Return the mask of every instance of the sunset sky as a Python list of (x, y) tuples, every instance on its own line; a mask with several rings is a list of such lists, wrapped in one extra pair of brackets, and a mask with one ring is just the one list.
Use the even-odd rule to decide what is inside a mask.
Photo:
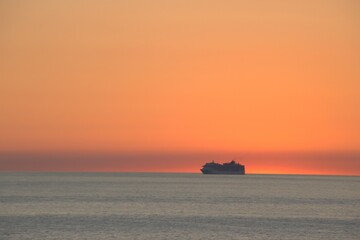
[(99, 1), (61, 0), (0, 1), (0, 171), (111, 171), (198, 172), (204, 162), (214, 160), (222, 162), (235, 158), (244, 163), (249, 173), (326, 174), (360, 175), (360, 0), (307, 0), (301, 1), (179, 0)]

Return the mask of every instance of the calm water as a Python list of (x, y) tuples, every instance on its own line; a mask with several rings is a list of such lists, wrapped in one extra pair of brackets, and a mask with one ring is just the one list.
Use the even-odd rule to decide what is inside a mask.
[(195, 174), (102, 173), (0, 173), (0, 239), (7, 239), (221, 239), (356, 239), (360, 239), (360, 177), (293, 176), (269, 175), (225, 176), (210, 176)]

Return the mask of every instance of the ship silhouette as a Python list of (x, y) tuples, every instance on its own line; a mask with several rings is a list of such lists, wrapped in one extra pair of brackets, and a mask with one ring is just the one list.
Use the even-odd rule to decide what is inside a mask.
[(213, 161), (205, 164), (206, 165), (203, 165), (201, 169), (200, 169), (203, 174), (227, 174), (240, 175), (244, 175), (245, 173), (245, 166), (235, 162), (233, 159), (231, 162), (221, 164)]

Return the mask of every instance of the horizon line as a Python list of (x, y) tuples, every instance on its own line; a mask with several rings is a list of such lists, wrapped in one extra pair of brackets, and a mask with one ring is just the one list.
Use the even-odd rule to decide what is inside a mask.
[[(194, 174), (203, 175), (230, 176), (234, 176), (231, 174), (203, 174), (200, 172), (185, 172), (163, 171), (158, 171), (160, 172), (154, 171), (55, 171), (22, 171), (0, 170), (0, 174), (5, 173), (140, 173), (161, 174)], [(324, 176), (322, 177), (328, 176), (349, 177), (360, 177), (360, 175), (355, 175), (333, 174), (317, 174), (295, 173), (247, 173), (245, 174), (240, 176), (251, 175), (273, 175), (294, 176)], [(233, 175), (235, 176), (239, 176), (239, 175)]]

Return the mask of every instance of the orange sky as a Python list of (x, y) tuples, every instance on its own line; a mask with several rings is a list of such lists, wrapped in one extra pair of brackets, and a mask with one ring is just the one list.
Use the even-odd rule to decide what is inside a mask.
[[(198, 171), (198, 165), (207, 160), (227, 161), (229, 156), (239, 157), (251, 167), (251, 172), (281, 173), (360, 174), (360, 2), (353, 0), (270, 1), (210, 0), (188, 1), (184, 0), (96, 1), (0, 1), (0, 170), (9, 170), (12, 158), (11, 170), (21, 170), (26, 158), (21, 153), (42, 154), (57, 154), (58, 163), (48, 162), (48, 170), (151, 171)], [(97, 165), (82, 158), (79, 170), (65, 159), (73, 151), (88, 156), (92, 153), (107, 155), (125, 156), (129, 152), (141, 153), (136, 165), (122, 161)], [(171, 161), (160, 163), (150, 156), (153, 152), (162, 157), (177, 155), (178, 163)], [(31, 163), (26, 170), (39, 170), (39, 166)], [(341, 164), (348, 164), (351, 168), (338, 169)]]

